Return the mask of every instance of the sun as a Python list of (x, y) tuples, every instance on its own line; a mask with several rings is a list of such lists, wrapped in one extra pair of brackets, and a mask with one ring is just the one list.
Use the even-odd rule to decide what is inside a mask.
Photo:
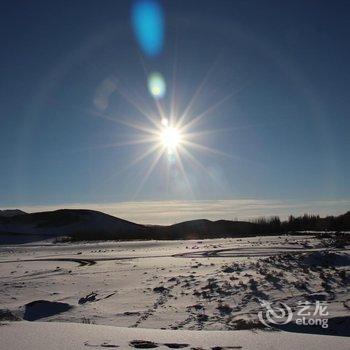
[(166, 151), (170, 154), (175, 152), (181, 143), (182, 139), (182, 136), (180, 131), (178, 128), (167, 125), (164, 125), (160, 133), (160, 140), (161, 144)]
[[(147, 160), (149, 165), (143, 173), (143, 177), (133, 197), (135, 199), (156, 168), (164, 172), (167, 192), (171, 181), (175, 181), (179, 189), (186, 187), (192, 194), (191, 181), (194, 177), (194, 167), (200, 174), (204, 173), (211, 179), (216, 181), (211, 172), (200, 161), (199, 151), (205, 156), (211, 155), (235, 158), (231, 154), (203, 145), (201, 142), (205, 136), (222, 130), (226, 133), (227, 129), (208, 130), (197, 130), (200, 126), (200, 122), (211, 116), (213, 111), (237, 93), (236, 91), (229, 93), (203, 110), (194, 114), (196, 103), (205, 85), (210, 72), (209, 70), (183, 110), (182, 112), (177, 104), (176, 92), (173, 88), (169, 106), (165, 106), (162, 102), (167, 88), (163, 77), (158, 73), (151, 74), (147, 83), (155, 104), (154, 109), (142, 104), (138, 97), (129, 94), (128, 90), (120, 86), (119, 92), (142, 116), (142, 120), (134, 120), (130, 116), (118, 117), (113, 114), (107, 114), (102, 111), (98, 112), (93, 111), (93, 114), (111, 121), (133, 129), (136, 133), (123, 142), (116, 142), (100, 146), (104, 148), (109, 147), (136, 146), (145, 148), (122, 169), (116, 173), (119, 174)], [(162, 162), (162, 167), (157, 166)], [(192, 172), (189, 177), (187, 172)]]

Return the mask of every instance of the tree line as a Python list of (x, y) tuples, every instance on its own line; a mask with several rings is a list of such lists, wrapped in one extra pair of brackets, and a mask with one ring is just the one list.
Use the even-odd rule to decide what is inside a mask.
[(350, 231), (350, 210), (346, 213), (338, 216), (329, 216), (322, 218), (318, 215), (305, 214), (297, 217), (290, 215), (287, 220), (281, 221), (278, 216), (274, 216), (267, 218), (263, 217), (250, 221), (255, 224), (258, 231), (262, 233), (280, 233), (304, 231), (334, 231), (338, 232), (343, 231)]

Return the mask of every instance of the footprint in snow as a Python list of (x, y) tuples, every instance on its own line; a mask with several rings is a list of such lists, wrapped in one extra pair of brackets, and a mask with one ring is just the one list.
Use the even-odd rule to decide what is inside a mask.
[(163, 345), (171, 349), (180, 349), (185, 348), (189, 346), (189, 344), (179, 343), (170, 343), (158, 344), (151, 341), (138, 340), (134, 340), (130, 342), (129, 345), (135, 348), (140, 348), (144, 349), (151, 348), (156, 348), (160, 346), (161, 345)]
[(101, 344), (90, 344), (89, 342), (85, 342), (84, 345), (88, 347), (94, 347), (111, 348), (119, 348), (119, 345), (113, 344), (107, 343), (109, 342), (105, 342)]
[(144, 349), (157, 348), (158, 346), (158, 344), (151, 341), (138, 340), (134, 340), (132, 341), (128, 344), (132, 347), (140, 349)]

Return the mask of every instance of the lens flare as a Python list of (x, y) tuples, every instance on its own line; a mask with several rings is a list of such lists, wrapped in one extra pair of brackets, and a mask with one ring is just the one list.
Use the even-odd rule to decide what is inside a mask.
[(148, 87), (149, 91), (154, 98), (158, 99), (162, 98), (165, 94), (166, 90), (166, 85), (165, 81), (163, 77), (160, 73), (154, 72), (156, 73), (151, 73), (148, 79)]
[(140, 0), (136, 1), (132, 9), (132, 22), (134, 31), (138, 42), (145, 54), (152, 56), (158, 55), (162, 50), (164, 34), (164, 21), (162, 8), (160, 6), (156, 1), (150, 0)]

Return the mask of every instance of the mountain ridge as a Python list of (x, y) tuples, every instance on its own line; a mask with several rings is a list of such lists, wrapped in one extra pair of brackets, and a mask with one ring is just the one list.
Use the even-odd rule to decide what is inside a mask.
[(267, 219), (262, 218), (254, 221), (239, 221), (198, 219), (181, 222), (166, 226), (158, 225), (144, 225), (125, 220), (99, 211), (86, 209), (57, 209), (59, 210), (30, 213), (19, 211), (16, 215), (0, 216), (0, 234), (19, 234), (42, 235), (50, 237), (67, 236), (72, 239), (83, 240), (116, 239), (126, 240), (131, 239), (190, 239), (249, 236), (254, 235), (261, 235), (310, 230), (322, 231), (329, 230), (339, 231), (344, 230), (350, 230), (350, 211), (337, 217), (331, 216), (324, 218), (317, 216), (290, 217), (288, 221), (281, 222), (277, 216)]
[(19, 209), (6, 209), (4, 210), (0, 210), (0, 217), (10, 217), (18, 215), (22, 215), (27, 214), (27, 213)]

